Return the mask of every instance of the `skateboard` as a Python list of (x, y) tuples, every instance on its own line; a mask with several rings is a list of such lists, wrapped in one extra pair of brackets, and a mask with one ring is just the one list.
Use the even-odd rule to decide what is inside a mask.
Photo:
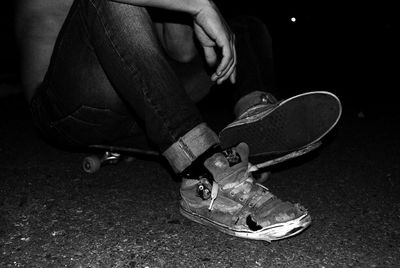
[[(259, 113), (254, 116), (246, 117), (235, 121), (223, 129), (219, 134), (221, 143), (223, 149), (235, 146), (241, 142), (248, 144), (250, 149), (249, 162), (249, 171), (255, 171), (301, 156), (314, 150), (322, 144), (321, 139), (330, 132), (338, 122), (342, 113), (342, 107), (340, 101), (334, 94), (323, 91), (316, 91), (301, 94), (278, 103), (271, 109)], [(154, 156), (160, 157), (159, 152), (149, 149), (139, 149), (123, 146), (101, 145), (90, 145), (89, 149), (102, 152), (102, 156), (93, 155), (86, 157), (83, 161), (83, 170), (88, 173), (93, 173), (97, 171), (104, 165), (117, 163), (123, 159), (128, 159), (135, 155)]]
[[(154, 150), (150, 150), (132, 148), (120, 146), (102, 145), (91, 145), (87, 148), (91, 151), (98, 152), (85, 157), (82, 162), (82, 166), (83, 170), (87, 173), (95, 173), (103, 166), (111, 164), (116, 164), (122, 161), (130, 162), (136, 156), (161, 157), (160, 153)], [(310, 152), (314, 150), (319, 147), (323, 143), (319, 141), (292, 152), (283, 155), (261, 163), (253, 165), (251, 163), (249, 166), (249, 171), (252, 172), (272, 166), (281, 163), (290, 159), (298, 157)]]
[(148, 149), (142, 149), (132, 148), (124, 146), (100, 145), (91, 145), (87, 147), (89, 150), (94, 152), (94, 154), (88, 156), (83, 159), (82, 166), (83, 170), (87, 173), (95, 173), (103, 166), (111, 164), (116, 164), (124, 160), (128, 162), (135, 158), (137, 156), (160, 157), (160, 153), (154, 150)]
[(317, 142), (313, 143), (294, 151), (272, 159), (256, 164), (250, 164), (249, 167), (249, 172), (252, 172), (272, 166), (303, 155), (308, 153), (316, 149), (322, 145), (322, 144), (321, 140)]

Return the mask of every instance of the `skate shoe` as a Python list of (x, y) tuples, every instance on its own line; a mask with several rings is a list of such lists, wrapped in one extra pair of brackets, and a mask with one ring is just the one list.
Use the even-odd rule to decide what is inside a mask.
[(323, 91), (318, 91), (301, 94), (285, 100), (278, 102), (268, 94), (263, 94), (268, 97), (261, 98), (259, 103), (249, 108), (241, 114), (237, 119), (222, 130), (219, 134), (222, 148), (228, 148), (236, 145), (244, 141), (250, 147), (250, 154), (249, 159), (252, 164), (262, 166), (264, 162), (266, 165), (284, 161), (308, 152), (316, 148), (320, 145), (320, 141), (337, 123), (342, 113), (342, 109), (340, 101), (334, 94)]
[(252, 175), (248, 170), (248, 162), (249, 148), (244, 142), (237, 146), (215, 154), (203, 163), (208, 172), (197, 178), (184, 178), (180, 190), (181, 195), (180, 208), (181, 214), (191, 220), (230, 235), (247, 239), (271, 241), (282, 239), (299, 234), (311, 224), (311, 218), (306, 209), (299, 205), (281, 201), (266, 188), (254, 182)]

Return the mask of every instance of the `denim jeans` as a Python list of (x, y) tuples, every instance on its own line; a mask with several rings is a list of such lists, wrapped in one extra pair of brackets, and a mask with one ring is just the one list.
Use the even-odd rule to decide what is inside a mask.
[[(154, 31), (152, 19), (145, 8), (104, 0), (75, 0), (73, 5), (58, 37), (47, 73), (30, 104), (34, 121), (45, 137), (58, 144), (76, 147), (83, 147), (94, 144), (116, 144), (120, 143), (137, 148), (148, 148), (148, 140), (163, 153), (185, 136), (190, 140), (206, 135), (205, 143), (193, 143), (193, 146), (209, 146), (218, 141), (216, 135), (209, 130), (189, 91), (185, 90), (183, 81), (186, 77), (180, 77), (177, 69), (182, 68), (179, 63), (173, 61), (167, 57)], [(232, 87), (232, 105), (242, 97), (254, 91), (272, 91), (272, 56), (270, 39), (264, 25), (258, 19), (243, 17), (235, 20), (230, 24), (236, 35), (238, 60), (237, 71), (237, 84)], [(190, 68), (199, 69), (198, 59), (186, 65), (182, 63), (184, 69)], [(199, 76), (206, 77), (206, 69), (198, 71)], [(204, 87), (204, 94), (196, 95), (204, 95), (209, 88)], [(176, 148), (169, 153), (176, 154)]]

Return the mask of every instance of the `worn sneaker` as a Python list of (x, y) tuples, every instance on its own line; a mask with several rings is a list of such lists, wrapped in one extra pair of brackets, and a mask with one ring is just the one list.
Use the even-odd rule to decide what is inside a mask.
[(265, 98), (260, 98), (259, 104), (253, 106), (242, 112), (237, 119), (222, 130), (219, 134), (222, 148), (228, 148), (236, 145), (244, 141), (250, 148), (250, 154), (249, 159), (252, 164), (260, 166), (265, 166), (290, 159), (308, 152), (316, 148), (320, 145), (319, 141), (328, 133), (332, 130), (339, 120), (342, 112), (341, 104), (339, 100), (334, 94), (323, 91), (318, 91), (301, 94), (285, 100), (278, 102), (272, 97), (267, 94)]
[(180, 190), (181, 195), (180, 208), (182, 215), (195, 222), (209, 226), (230, 235), (249, 239), (271, 241), (286, 238), (298, 234), (311, 224), (311, 218), (306, 209), (299, 205), (281, 201), (262, 185), (255, 183), (251, 174), (248, 170), (248, 162), (249, 148), (244, 142), (235, 147), (215, 154), (206, 160), (204, 164), (209, 173), (196, 179), (190, 179), (184, 178)]

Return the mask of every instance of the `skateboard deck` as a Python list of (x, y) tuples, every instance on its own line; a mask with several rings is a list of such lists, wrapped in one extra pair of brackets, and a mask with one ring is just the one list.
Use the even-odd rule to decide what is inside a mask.
[(254, 165), (250, 164), (250, 166), (249, 171), (252, 172), (271, 166), (275, 165), (294, 158), (301, 156), (314, 150), (321, 146), (322, 142), (320, 141), (315, 143), (314, 143), (289, 153), (285, 154), (282, 156), (257, 164)]
[(94, 173), (98, 171), (102, 166), (109, 164), (115, 164), (123, 160), (128, 161), (132, 160), (136, 156), (140, 156), (159, 157), (160, 153), (154, 150), (148, 149), (141, 149), (128, 147), (124, 146), (102, 145), (91, 145), (87, 148), (95, 153), (84, 158), (82, 164), (83, 170), (88, 173)]
[[(123, 160), (129, 161), (134, 157), (139, 155), (144, 156), (156, 157), (160, 157), (162, 155), (160, 153), (154, 150), (148, 149), (141, 149), (125, 147), (121, 146), (101, 145), (90, 145), (88, 148), (92, 151), (97, 151), (100, 155), (96, 154), (93, 154), (86, 157), (83, 160), (82, 166), (84, 171), (88, 173), (94, 173), (98, 171), (102, 166), (109, 164), (115, 164)], [(312, 151), (319, 147), (323, 142), (316, 142), (300, 149), (283, 155), (261, 163), (253, 165), (251, 163), (249, 171), (251, 172), (266, 168), (303, 155)]]
[[(243, 142), (249, 145), (250, 151), (249, 159), (252, 171), (264, 168), (298, 157), (316, 149), (321, 145), (322, 138), (330, 132), (338, 122), (342, 112), (342, 107), (340, 101), (334, 94), (323, 91), (316, 91), (301, 94), (277, 103), (273, 108), (249, 117), (240, 118), (227, 126), (219, 134), (222, 148), (229, 148)], [(83, 162), (83, 168), (86, 172), (91, 173), (95, 172), (103, 165), (110, 163), (117, 163), (122, 159), (131, 157), (136, 155), (147, 156), (160, 156), (159, 152), (148, 148), (144, 149), (133, 148), (123, 145), (99, 145), (90, 145), (88, 149), (102, 153), (102, 156), (92, 155), (85, 158)], [(282, 152), (278, 155), (273, 155), (278, 152)]]
[(157, 151), (149, 149), (142, 149), (126, 147), (122, 146), (104, 145), (90, 145), (89, 148), (94, 149), (101, 150), (118, 153), (137, 154), (143, 155), (154, 156), (158, 156), (160, 155)]

